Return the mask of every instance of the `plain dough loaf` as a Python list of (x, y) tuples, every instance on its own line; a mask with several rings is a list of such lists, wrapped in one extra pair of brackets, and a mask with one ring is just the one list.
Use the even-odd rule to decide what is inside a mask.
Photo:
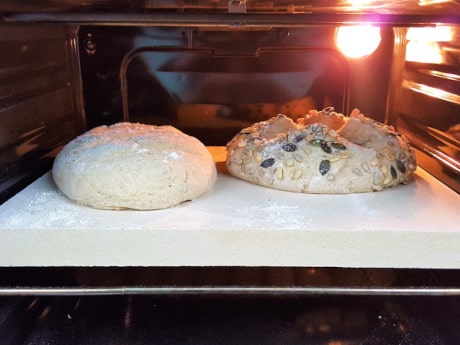
[(142, 210), (167, 208), (175, 206), (182, 202), (198, 198), (214, 185), (216, 178), (216, 170), (214, 161), (209, 151), (198, 139), (187, 135), (172, 126), (156, 126), (124, 122), (108, 126), (97, 127), (70, 141), (57, 156), (54, 162), (52, 172), (54, 180), (61, 191), (69, 198), (80, 204), (102, 209), (137, 209)]

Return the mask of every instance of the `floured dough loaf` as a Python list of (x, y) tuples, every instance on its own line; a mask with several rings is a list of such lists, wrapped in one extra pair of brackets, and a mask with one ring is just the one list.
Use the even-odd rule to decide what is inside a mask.
[(157, 126), (128, 123), (124, 122), (109, 126), (100, 126), (85, 133), (67, 144), (55, 159), (52, 171), (53, 177), (60, 190), (68, 197), (78, 203), (102, 209), (137, 209), (142, 210), (167, 208), (177, 205), (181, 202), (198, 198), (214, 185), (216, 178), (216, 170), (214, 161), (209, 151), (198, 139), (187, 135), (171, 126)]
[(332, 108), (327, 108), (322, 111), (312, 111), (296, 123), (282, 114), (244, 129), (227, 144), (227, 168), (232, 175), (256, 184), (283, 190), (308, 193), (346, 193), (374, 191), (406, 182), (410, 179), (416, 168), (416, 162), (413, 150), (403, 136), (395, 132), (393, 127), (388, 126), (364, 116), (356, 108), (349, 117), (334, 112)]

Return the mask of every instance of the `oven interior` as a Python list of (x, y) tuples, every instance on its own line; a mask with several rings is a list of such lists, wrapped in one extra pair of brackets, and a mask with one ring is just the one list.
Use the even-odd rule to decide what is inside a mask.
[[(458, 9), (453, 3), (412, 6), (411, 2), (381, 8), (380, 4), (353, 11), (345, 5), (290, 7), (283, 3), (268, 10), (264, 2), (247, 3), (246, 13), (237, 13), (230, 5), (225, 12), (217, 1), (209, 4), (185, 4), (173, 10), (168, 2), (124, 5), (120, 2), (89, 2), (88, 7), (72, 5), (72, 1), (58, 1), (54, 8), (45, 1), (46, 6), (3, 4), (0, 37), (1, 50), (0, 157), (0, 193), (2, 203), (49, 168), (56, 150), (80, 133), (95, 126), (123, 121), (173, 125), (209, 145), (223, 145), (243, 127), (281, 113), (297, 118), (309, 110), (333, 106), (335, 110), (347, 114), (357, 107), (366, 115), (391, 125), (408, 137), (417, 150), (419, 164), (454, 190), (459, 191), (459, 97), (458, 93), (459, 43)], [(378, 29), (376, 50), (361, 57), (349, 57), (340, 50), (339, 31), (362, 22), (357, 34)], [(344, 41), (353, 49), (362, 48), (373, 43), (355, 33)]]
[[(357, 8), (345, 2), (183, 1), (87, 1), (83, 4), (71, 1), (4, 2), (0, 6), (0, 202), (6, 201), (49, 169), (57, 152), (72, 138), (95, 126), (123, 121), (173, 125), (208, 145), (223, 146), (242, 128), (280, 113), (296, 118), (308, 111), (331, 106), (346, 114), (357, 106), (364, 114), (393, 126), (411, 140), (420, 166), (458, 193), (460, 189), (460, 8), (456, 2), (417, 1), (359, 3)], [(81, 267), (23, 268), (1, 267), (0, 330), (4, 344), (85, 343), (172, 343), (363, 344), (458, 344), (460, 337), (457, 325), (460, 318), (458, 270), (307, 268), (151, 268)], [(377, 27), (380, 39), (374, 52), (359, 58), (346, 56), (338, 47), (339, 28), (365, 23), (372, 25), (360, 27), (361, 32)], [(365, 44), (357, 37), (348, 40), (357, 47)]]

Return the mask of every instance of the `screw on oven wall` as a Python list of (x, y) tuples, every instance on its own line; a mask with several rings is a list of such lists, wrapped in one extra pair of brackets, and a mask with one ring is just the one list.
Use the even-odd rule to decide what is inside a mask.
[(87, 53), (87, 54), (91, 55), (95, 54), (96, 50), (96, 43), (94, 39), (91, 34), (88, 34), (87, 37), (84, 42), (84, 47)]
[(277, 42), (282, 42), (287, 39), (289, 38), (290, 34), (289, 30), (285, 29), (277, 29), (275, 32)]

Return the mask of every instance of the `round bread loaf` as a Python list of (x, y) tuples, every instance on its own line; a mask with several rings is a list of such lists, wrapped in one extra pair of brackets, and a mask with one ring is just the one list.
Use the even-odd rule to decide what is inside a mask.
[(173, 207), (184, 201), (195, 199), (199, 197), (212, 187), (216, 179), (216, 170), (213, 158), (205, 146), (197, 139), (187, 135), (171, 126), (157, 126), (129, 123), (125, 122), (107, 126), (100, 126), (85, 133), (68, 143), (56, 157), (52, 170), (53, 177), (60, 190), (69, 198), (80, 204), (102, 209), (133, 209), (146, 210)]
[(403, 136), (395, 132), (394, 128), (383, 124), (365, 116), (356, 109), (351, 113), (350, 117), (334, 112), (332, 107), (319, 111), (311, 111), (303, 118), (299, 119), (297, 124), (284, 115), (279, 115), (263, 122), (259, 122), (241, 131), (227, 144), (227, 157), (226, 162), (228, 170), (232, 175), (247, 181), (272, 188), (296, 192), (313, 193), (348, 193), (373, 191), (408, 182), (416, 168), (416, 162), (413, 150)]

